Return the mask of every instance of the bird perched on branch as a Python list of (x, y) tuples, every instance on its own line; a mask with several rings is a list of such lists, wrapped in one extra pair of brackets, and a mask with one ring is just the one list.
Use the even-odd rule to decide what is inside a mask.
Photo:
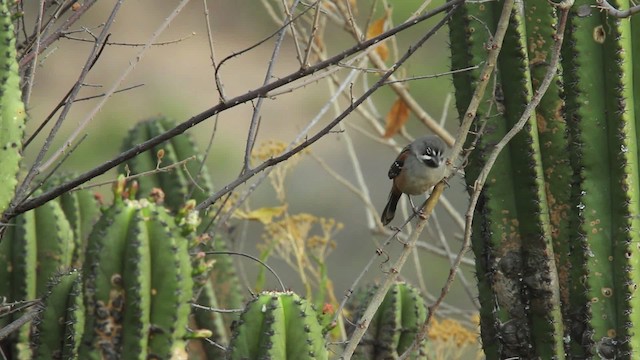
[(388, 171), (388, 177), (393, 180), (392, 188), (389, 194), (387, 203), (382, 213), (381, 222), (386, 226), (394, 217), (396, 208), (399, 200), (403, 194), (408, 194), (412, 207), (416, 210), (411, 199), (411, 195), (418, 195), (423, 194), (444, 178), (446, 166), (444, 154), (447, 147), (443, 140), (434, 135), (428, 135), (417, 139), (405, 147), (400, 153)]

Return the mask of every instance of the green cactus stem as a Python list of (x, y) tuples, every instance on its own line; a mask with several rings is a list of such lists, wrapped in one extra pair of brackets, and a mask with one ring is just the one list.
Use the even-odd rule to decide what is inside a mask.
[(115, 356), (124, 359), (186, 359), (185, 338), (192, 294), (191, 265), (188, 250), (188, 240), (182, 235), (173, 218), (166, 209), (144, 199), (138, 200), (123, 199), (122, 194), (126, 192), (122, 178), (116, 187), (114, 204), (103, 213), (89, 237), (84, 268), (84, 286), (86, 310), (86, 322), (83, 340), (80, 349), (80, 359), (100, 359)]
[[(566, 115), (569, 128), (571, 161), (574, 172), (572, 198), (571, 241), (572, 246), (571, 309), (571, 339), (569, 352), (572, 357), (631, 358), (640, 351), (640, 333), (636, 330), (640, 321), (640, 299), (636, 295), (640, 274), (639, 270), (640, 214), (638, 148), (638, 113), (634, 107), (634, 98), (639, 94), (632, 79), (639, 77), (637, 62), (640, 57), (636, 39), (632, 40), (630, 21), (609, 16), (605, 12), (591, 11), (590, 16), (571, 16), (563, 65), (565, 71)], [(581, 0), (575, 2), (574, 9), (589, 10), (590, 3)], [(627, 0), (611, 3), (618, 8), (627, 8), (631, 5)]]
[(33, 359), (47, 359), (62, 360), (77, 359), (77, 351), (84, 321), (83, 306), (81, 294), (81, 277), (79, 271), (75, 270), (55, 277), (49, 282), (47, 293), (43, 298), (42, 312), (34, 324), (32, 345), (34, 354)]
[[(4, 235), (4, 240), (0, 245), (0, 296), (6, 297), (9, 302), (32, 301), (46, 293), (49, 281), (63, 271), (67, 271), (71, 266), (75, 243), (72, 229), (63, 212), (58, 202), (49, 202), (35, 209), (22, 214), (12, 220)], [(10, 338), (4, 348), (14, 348), (13, 359), (31, 359), (30, 344), (30, 326), (23, 326), (18, 332), (16, 337)], [(14, 320), (24, 312), (18, 312), (13, 315)], [(10, 320), (6, 317), (5, 323)]]
[[(54, 201), (59, 202), (64, 213), (71, 226), (74, 233), (75, 243), (75, 249), (72, 258), (72, 264), (77, 267), (81, 266), (83, 259), (87, 238), (100, 214), (100, 203), (96, 198), (95, 194), (88, 190), (81, 190), (64, 193)], [(73, 178), (73, 174), (66, 174), (55, 176), (46, 183), (45, 190), (49, 190), (62, 183)]]
[(317, 314), (310, 303), (291, 292), (263, 292), (248, 304), (236, 325), (228, 352), (228, 359), (327, 359), (328, 355), (323, 336), (321, 327), (317, 320)]
[[(413, 342), (418, 331), (426, 318), (427, 311), (425, 303), (417, 289), (404, 282), (398, 282), (390, 288), (372, 320), (367, 332), (358, 346), (354, 355), (354, 359), (396, 359), (405, 352)], [(366, 307), (374, 291), (367, 292), (356, 297), (357, 314), (353, 322), (358, 324), (358, 316)], [(421, 359), (425, 357), (427, 344), (423, 342), (408, 358), (413, 359)]]
[[(482, 342), (487, 358), (521, 357), (564, 358), (564, 330), (554, 247), (560, 241), (551, 234), (559, 234), (563, 209), (567, 209), (568, 186), (557, 186), (552, 193), (548, 192), (551, 182), (567, 181), (569, 171), (563, 134), (556, 133), (564, 129), (559, 118), (562, 103), (557, 86), (544, 97), (545, 110), (533, 114), (523, 129), (503, 150), (492, 168), (476, 208), (472, 240), (476, 261), (479, 291)], [(553, 42), (552, 34), (556, 21), (554, 10), (547, 2), (532, 0), (514, 8), (498, 61), (494, 91), (487, 94), (479, 109), (476, 130), (483, 129), (465, 172), (470, 189), (495, 146), (519, 119), (539, 83), (547, 71), (546, 63), (549, 59)], [(501, 3), (466, 3), (463, 10), (456, 14), (450, 25), (453, 69), (479, 64), (485, 58), (492, 31), (496, 28)], [(462, 117), (470, 101), (479, 70), (453, 76), (458, 110)], [(552, 150), (546, 142), (557, 140)], [(548, 194), (554, 200), (550, 209)], [(556, 174), (555, 168), (562, 167)], [(551, 128), (556, 134), (549, 134)]]
[[(138, 178), (140, 185), (140, 197), (147, 197), (155, 187), (163, 190), (165, 194), (165, 205), (172, 210), (177, 210), (189, 199), (194, 199), (199, 203), (208, 197), (212, 192), (213, 186), (208, 174), (207, 168), (198, 160), (187, 161), (184, 166)], [(195, 155), (198, 159), (201, 154), (194, 142), (188, 134), (181, 134), (137, 156), (119, 168), (119, 172), (137, 174), (156, 169), (158, 165), (163, 166), (171, 165)], [(176, 126), (173, 121), (163, 116), (159, 116), (138, 123), (130, 130), (129, 135), (123, 142), (122, 149), (128, 149), (152, 138)], [(162, 163), (159, 163), (158, 153), (162, 154)]]
[(26, 115), (24, 105), (21, 99), (20, 80), (18, 72), (18, 63), (16, 57), (16, 44), (12, 16), (9, 10), (9, 0), (1, 0), (0, 5), (0, 69), (3, 69), (0, 73), (0, 162), (3, 166), (0, 166), (0, 214), (4, 213), (13, 197), (18, 181), (19, 163), (21, 158), (22, 142)]

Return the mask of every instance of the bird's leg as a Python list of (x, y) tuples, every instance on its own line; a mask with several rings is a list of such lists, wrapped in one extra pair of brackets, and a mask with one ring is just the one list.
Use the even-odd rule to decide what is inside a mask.
[(407, 195), (409, 199), (410, 203), (411, 206), (415, 214), (418, 215), (422, 220), (426, 219), (426, 217), (422, 209), (423, 208), (417, 208), (414, 204), (410, 195)]

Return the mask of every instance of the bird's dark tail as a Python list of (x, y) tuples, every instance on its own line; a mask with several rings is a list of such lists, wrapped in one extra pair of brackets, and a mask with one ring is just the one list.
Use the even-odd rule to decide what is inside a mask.
[(398, 193), (391, 191), (386, 205), (382, 213), (381, 217), (381, 221), (385, 226), (392, 221), (395, 215), (396, 207), (397, 209), (397, 204), (402, 194), (403, 193)]

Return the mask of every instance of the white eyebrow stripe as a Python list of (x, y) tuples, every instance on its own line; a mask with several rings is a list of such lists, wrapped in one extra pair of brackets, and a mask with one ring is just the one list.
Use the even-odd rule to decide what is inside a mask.
[(424, 154), (426, 155), (421, 155), (420, 158), (426, 160), (431, 160), (432, 158), (433, 157), (428, 155)]

